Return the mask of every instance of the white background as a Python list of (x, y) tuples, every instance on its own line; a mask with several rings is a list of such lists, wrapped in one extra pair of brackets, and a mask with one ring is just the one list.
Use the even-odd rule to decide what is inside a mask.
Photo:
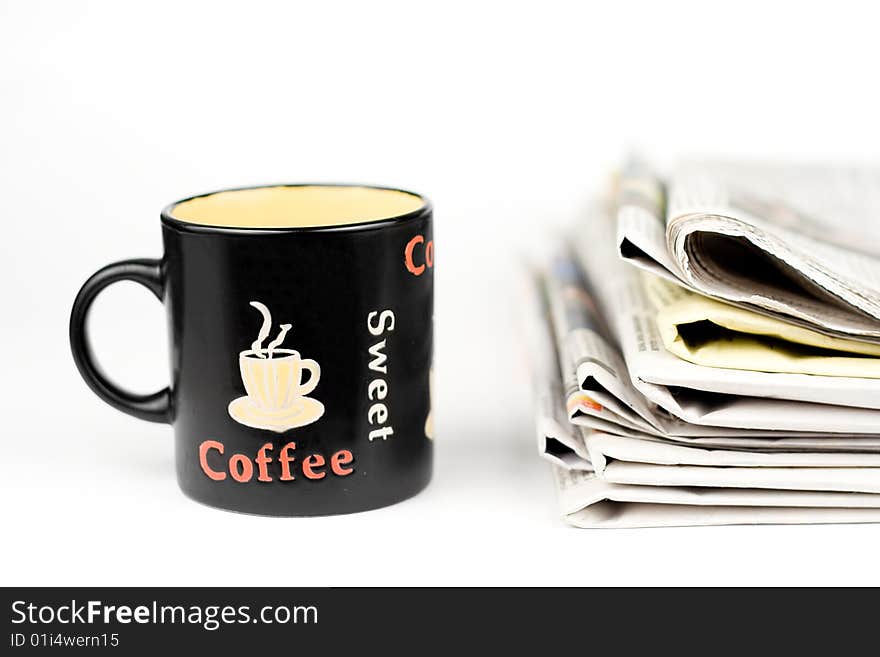
[[(624, 2), (556, 3), (233, 3), (0, 2), (0, 253), (2, 257), (2, 448), (0, 452), (0, 584), (178, 584), (331, 585), (354, 584), (878, 584), (878, 526), (749, 527), (579, 532), (560, 523), (549, 470), (535, 453), (524, 349), (516, 334), (517, 301), (511, 281), (516, 257), (558, 227), (576, 223), (578, 206), (631, 147), (663, 159), (682, 153), (869, 162), (879, 154), (876, 18), (853, 4)], [(279, 181), (359, 181), (393, 185), (424, 192), (434, 201), (437, 250), (437, 461), (434, 481), (424, 494), (388, 509), (346, 517), (291, 520), (251, 517), (215, 511), (184, 499), (174, 482), (171, 428), (138, 421), (106, 407), (80, 382), (67, 347), (68, 310), (79, 286), (99, 266), (126, 257), (157, 257), (161, 251), (158, 210), (171, 200), (218, 188)], [(144, 391), (165, 385), (168, 364), (163, 310), (146, 292), (123, 283), (100, 297), (91, 322), (100, 357), (117, 380)]]

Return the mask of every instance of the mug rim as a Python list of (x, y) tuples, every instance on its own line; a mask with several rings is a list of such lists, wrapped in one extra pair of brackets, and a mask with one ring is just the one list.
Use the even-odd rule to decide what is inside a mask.
[[(194, 195), (173, 202), (165, 206), (160, 213), (161, 223), (171, 228), (184, 232), (230, 234), (276, 234), (322, 232), (349, 232), (378, 229), (432, 215), (433, 207), (431, 201), (424, 195), (404, 189), (388, 186), (353, 183), (332, 183), (311, 182), (307, 183), (283, 183), (250, 185), (226, 188)], [(419, 198), (423, 206), (410, 212), (382, 219), (361, 221), (338, 225), (320, 226), (269, 227), (219, 226), (184, 221), (176, 218), (172, 215), (173, 209), (178, 205), (188, 201), (227, 192), (243, 191), (280, 187), (324, 187), (363, 188), (404, 193)]]
[[(284, 354), (284, 358), (274, 358), (271, 360), (282, 360), (287, 357), (294, 357), (301, 358), (301, 354), (298, 350), (286, 348), (276, 348), (272, 350), (273, 354), (280, 353)], [(248, 349), (239, 352), (239, 358), (244, 358), (253, 357), (256, 355), (257, 351), (253, 349)], [(268, 361), (268, 358), (253, 358), (253, 360), (262, 361)], [(259, 351), (268, 353), (268, 349), (264, 348)]]

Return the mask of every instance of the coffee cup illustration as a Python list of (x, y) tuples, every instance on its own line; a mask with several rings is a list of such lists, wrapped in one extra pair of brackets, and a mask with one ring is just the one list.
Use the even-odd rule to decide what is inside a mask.
[(249, 303), (263, 315), (263, 323), (257, 339), (250, 348), (239, 353), (239, 370), (246, 395), (236, 399), (229, 404), (228, 411), (233, 420), (248, 427), (280, 432), (307, 425), (319, 419), (324, 414), (324, 405), (309, 396), (320, 382), (321, 366), (314, 360), (301, 357), (299, 351), (279, 347), (293, 325), (281, 324), (278, 336), (265, 347), (261, 344), (268, 337), (272, 327), (271, 312), (262, 302), (253, 301)]

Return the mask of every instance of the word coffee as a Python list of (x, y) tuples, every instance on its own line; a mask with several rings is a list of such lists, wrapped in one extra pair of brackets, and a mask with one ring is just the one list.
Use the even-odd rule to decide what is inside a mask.
[[(254, 457), (239, 453), (231, 454), (227, 461), (224, 456), (225, 448), (222, 442), (214, 440), (204, 440), (199, 447), (199, 463), (205, 475), (215, 481), (223, 481), (228, 477), (239, 483), (247, 483), (253, 480), (256, 473), (256, 480), (262, 482), (270, 482), (275, 479), (268, 465), (276, 460), (269, 455), (274, 452), (275, 446), (271, 443), (266, 443), (261, 446)], [(312, 453), (297, 461), (295, 454), (296, 443), (292, 441), (285, 444), (276, 455), (280, 472), (279, 481), (294, 481), (299, 473), (308, 480), (322, 480), (329, 474), (340, 477), (348, 476), (354, 472), (354, 456), (350, 450), (338, 450), (327, 459), (320, 453)], [(209, 458), (214, 461), (214, 465), (209, 464)]]

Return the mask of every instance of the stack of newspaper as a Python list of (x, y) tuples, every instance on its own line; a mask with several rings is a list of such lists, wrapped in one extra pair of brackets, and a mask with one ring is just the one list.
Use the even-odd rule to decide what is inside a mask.
[(587, 527), (880, 521), (880, 256), (880, 173), (855, 170), (693, 163), (661, 179), (642, 166), (630, 166), (615, 178), (609, 197), (598, 203), (544, 264), (529, 271), (530, 352), (533, 356), (539, 450), (552, 463), (564, 518), (573, 525)]

